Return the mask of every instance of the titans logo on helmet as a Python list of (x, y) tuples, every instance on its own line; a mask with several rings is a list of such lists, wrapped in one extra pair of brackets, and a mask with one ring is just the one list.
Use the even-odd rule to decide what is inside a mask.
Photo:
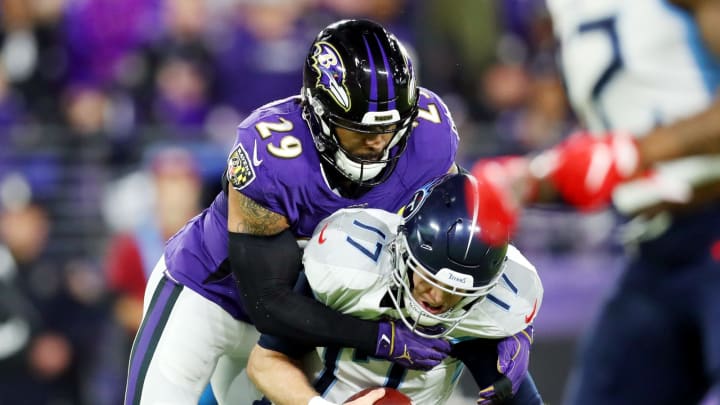
[(399, 214), (405, 219), (406, 219), (413, 215), (416, 210), (421, 206), (427, 195), (427, 191), (425, 189), (421, 189), (416, 191), (409, 203), (400, 210)]
[(336, 49), (331, 44), (321, 41), (314, 45), (314, 49), (312, 58), (314, 62), (312, 66), (319, 75), (315, 86), (322, 88), (329, 93), (339, 106), (341, 106), (345, 111), (349, 111), (351, 106), (349, 94), (345, 84), (346, 73), (344, 65)]
[(444, 175), (433, 180), (425, 184), (421, 189), (417, 190), (411, 199), (409, 203), (402, 208), (398, 213), (406, 220), (413, 216), (414, 214), (423, 204), (433, 188), (438, 184), (442, 182), (445, 178), (453, 176), (451, 175)]

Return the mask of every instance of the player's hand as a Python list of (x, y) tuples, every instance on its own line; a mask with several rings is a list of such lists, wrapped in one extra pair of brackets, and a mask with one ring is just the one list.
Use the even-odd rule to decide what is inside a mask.
[(572, 135), (555, 147), (541, 155), (537, 159), (543, 159), (548, 166), (548, 176), (550, 181), (561, 195), (564, 200), (582, 210), (588, 211), (605, 207), (610, 203), (613, 191), (617, 185), (634, 177), (639, 174), (640, 159), (637, 142), (631, 134), (623, 132), (616, 132), (600, 136), (596, 136), (586, 132), (580, 132)]
[(478, 181), (478, 193), (480, 210), (478, 220), (482, 230), (481, 236), (485, 242), (492, 245), (506, 243), (513, 234), (516, 228), (519, 214), (524, 203), (532, 199), (536, 193), (537, 181), (529, 175), (529, 161), (524, 157), (518, 156), (503, 156), (479, 160), (471, 169), (471, 173)]
[(385, 388), (378, 388), (369, 391), (369, 392), (359, 397), (347, 402), (342, 403), (345, 405), (372, 405), (378, 400), (385, 396)]
[(386, 359), (411, 369), (428, 370), (438, 365), (442, 360), (448, 356), (451, 348), (450, 344), (446, 340), (438, 338), (433, 339), (420, 336), (414, 333), (401, 322), (389, 321), (381, 321), (379, 325), (378, 335), (375, 356)]
[(498, 371), (504, 376), (490, 386), (483, 389), (479, 392), (478, 404), (483, 405), (499, 404), (508, 399), (513, 397), (517, 392), (528, 371), (530, 350), (533, 339), (533, 326), (531, 325), (524, 330), (512, 336), (502, 339), (498, 344), (498, 360), (497, 365)]

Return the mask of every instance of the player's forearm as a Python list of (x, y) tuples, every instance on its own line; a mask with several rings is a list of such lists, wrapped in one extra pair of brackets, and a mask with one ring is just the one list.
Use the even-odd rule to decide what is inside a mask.
[(356, 348), (374, 354), (378, 328), (375, 323), (358, 319), (331, 309), (309, 297), (304, 296), (291, 290), (298, 277), (301, 265), (299, 249), (293, 235), (287, 230), (278, 235), (267, 237), (233, 233), (229, 233), (229, 258), (231, 267), (237, 279), (244, 307), (260, 332), (281, 337), (297, 339), (313, 346), (335, 345)]
[(285, 294), (267, 301), (265, 307), (270, 315), (269, 319), (274, 319), (275, 323), (267, 323), (262, 327), (270, 332), (265, 332), (258, 327), (261, 332), (287, 338), (294, 338), (308, 345), (317, 346), (333, 346), (352, 347), (366, 353), (375, 353), (377, 340), (378, 327), (376, 322), (366, 321), (334, 310), (311, 298), (296, 294)]
[(276, 405), (286, 405), (306, 404), (314, 397), (319, 395), (309, 383), (306, 377), (297, 363), (284, 354), (256, 345), (251, 353), (247, 367), (248, 376), (259, 390)]
[[(716, 100), (709, 108), (700, 113), (666, 127), (661, 127), (652, 131), (645, 137), (639, 140), (639, 144), (642, 168), (647, 168), (658, 162), (691, 155), (720, 153), (720, 101)], [(705, 45), (716, 57), (720, 57), (720, 32), (717, 28), (720, 24), (720, 2), (713, 0), (670, 0), (675, 4), (688, 10), (694, 17)]]
[(657, 163), (686, 156), (720, 153), (720, 101), (716, 101), (707, 109), (700, 113), (667, 126), (657, 128), (638, 140), (638, 146), (640, 158), (640, 169), (646, 169)]
[(378, 329), (376, 324), (334, 311), (310, 298), (292, 292), (301, 267), (301, 254), (294, 237), (287, 229), (288, 225), (285, 217), (264, 208), (236, 190), (229, 190), (228, 201), (229, 259), (231, 268), (238, 281), (242, 299), (246, 310), (260, 332), (281, 337), (298, 338), (314, 346), (336, 345), (356, 348), (370, 353), (374, 353)]
[(670, 0), (670, 2), (685, 9), (693, 15), (699, 28), (703, 41), (704, 45), (708, 47), (716, 56), (720, 56), (720, 31), (716, 30), (720, 21), (720, 3), (715, 0)]

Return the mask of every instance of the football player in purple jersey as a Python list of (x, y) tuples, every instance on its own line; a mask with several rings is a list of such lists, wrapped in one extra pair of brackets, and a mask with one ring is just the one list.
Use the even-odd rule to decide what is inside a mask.
[(318, 222), (343, 207), (372, 207), (394, 212), (425, 182), (458, 169), (454, 162), (458, 144), (458, 134), (447, 107), (437, 95), (417, 85), (411, 61), (401, 43), (384, 28), (368, 20), (342, 20), (323, 29), (311, 45), (305, 65), (301, 94), (261, 106), (239, 125), (236, 142), (228, 158), (223, 190), (211, 205), (171, 238), (147, 285), (144, 318), (131, 352), (125, 404), (173, 403), (195, 404), (209, 380), (219, 403), (251, 403), (257, 392), (242, 371), (260, 332), (297, 339), (310, 345), (354, 347), (392, 361), (406, 349), (415, 361), (409, 366), (426, 370), (440, 363), (448, 354), (449, 344), (443, 339), (431, 339), (412, 334), (402, 323), (364, 321), (335, 311), (291, 290), (301, 266), (299, 240), (308, 239)]

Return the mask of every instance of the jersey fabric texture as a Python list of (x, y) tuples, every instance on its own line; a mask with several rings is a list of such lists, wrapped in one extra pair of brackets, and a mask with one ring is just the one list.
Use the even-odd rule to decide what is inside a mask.
[[(698, 403), (710, 385), (720, 382), (720, 328), (718, 309), (720, 305), (720, 261), (712, 255), (713, 244), (720, 242), (720, 206), (716, 202), (692, 213), (672, 218), (664, 214), (655, 218), (659, 228), (636, 241), (628, 266), (582, 346), (577, 377), (570, 385), (569, 404), (657, 403)], [(548, 4), (562, 49), (561, 62), (572, 105), (591, 130), (627, 130), (640, 137), (656, 126), (669, 124), (698, 113), (714, 103), (720, 81), (720, 67), (703, 43), (692, 15), (664, 0), (549, 0)], [(720, 177), (719, 156), (706, 156), (680, 159), (660, 165), (653, 180), (633, 182), (617, 189), (614, 196), (616, 207), (624, 213), (657, 203), (662, 196), (662, 183), (697, 184)]]
[[(421, 112), (409, 137), (407, 148), (390, 177), (357, 199), (345, 198), (331, 189), (327, 182), (309, 129), (302, 116), (302, 109), (299, 96), (269, 104), (257, 110), (239, 125), (236, 143), (228, 159), (228, 180), (233, 187), (262, 206), (287, 218), (292, 232), (299, 238), (308, 238), (318, 221), (339, 209), (347, 207), (374, 207), (395, 211), (424, 183), (447, 172), (454, 163), (458, 142), (457, 134), (448, 110), (441, 100), (430, 91), (422, 89), (419, 105)], [(234, 279), (227, 264), (227, 195), (220, 192), (210, 207), (193, 219), (168, 242), (165, 255), (169, 276), (221, 306), (238, 320), (250, 321), (240, 304)]]
[[(368, 320), (387, 318), (397, 319), (407, 314), (399, 314), (389, 299), (387, 287), (392, 277), (394, 253), (389, 249), (401, 220), (401, 216), (376, 209), (346, 209), (340, 211), (321, 223), (305, 249), (303, 261), (308, 282), (319, 301), (337, 310)], [(308, 370), (315, 381), (316, 388), (328, 399), (339, 403), (363, 388), (370, 386), (392, 386), (401, 390), (419, 404), (444, 403), (449, 397), (464, 367), (460, 359), (449, 357), (439, 365), (427, 372), (406, 369), (349, 348), (319, 348), (318, 355), (310, 358)], [(468, 317), (449, 335), (451, 342), (462, 342), (472, 339), (496, 339), (510, 336), (523, 330), (533, 321), (542, 303), (543, 289), (535, 269), (516, 248), (509, 246), (507, 265), (500, 281), (483, 301), (473, 306)], [(494, 360), (489, 361), (490, 368), (494, 369), (497, 356), (494, 342), (490, 347)]]

